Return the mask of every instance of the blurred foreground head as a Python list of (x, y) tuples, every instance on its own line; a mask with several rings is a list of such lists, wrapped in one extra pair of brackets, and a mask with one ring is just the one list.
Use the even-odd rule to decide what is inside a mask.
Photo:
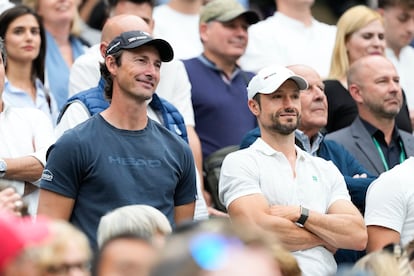
[(233, 222), (232, 224), (228, 219), (215, 218), (182, 226), (175, 231), (166, 241), (166, 245), (160, 254), (160, 258), (152, 272), (151, 276), (179, 276), (210, 275), (214, 276), (225, 275), (274, 275), (302, 275), (295, 258), (290, 253), (282, 247), (278, 241), (270, 237), (265, 233), (256, 229), (246, 229), (245, 224), (241, 227)]

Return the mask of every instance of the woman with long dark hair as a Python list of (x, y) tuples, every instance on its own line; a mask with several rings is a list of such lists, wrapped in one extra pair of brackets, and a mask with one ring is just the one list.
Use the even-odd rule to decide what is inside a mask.
[(19, 107), (32, 107), (37, 108), (45, 112), (55, 125), (58, 112), (57, 105), (53, 98), (44, 86), (46, 43), (44, 28), (40, 17), (29, 7), (22, 5), (18, 5), (3, 12), (0, 16), (0, 36), (3, 37), (7, 53), (6, 74), (6, 78), (3, 96), (4, 103)]

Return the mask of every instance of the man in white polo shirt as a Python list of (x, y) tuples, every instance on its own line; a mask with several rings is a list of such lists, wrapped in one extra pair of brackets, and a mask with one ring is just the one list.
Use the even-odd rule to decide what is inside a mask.
[(219, 188), (219, 197), (225, 205), (232, 220), (239, 220), (275, 234), (286, 248), (292, 251), (298, 261), (303, 275), (334, 275), (337, 267), (333, 254), (337, 248), (363, 250), (367, 241), (367, 234), (362, 215), (352, 203), (343, 177), (333, 163), (311, 155), (295, 146), (295, 130), (298, 126), (301, 114), (300, 91), (308, 87), (307, 81), (283, 66), (270, 66), (260, 70), (248, 85), (248, 105), (252, 113), (257, 117), (261, 135), (250, 147), (227, 155), (222, 164)]

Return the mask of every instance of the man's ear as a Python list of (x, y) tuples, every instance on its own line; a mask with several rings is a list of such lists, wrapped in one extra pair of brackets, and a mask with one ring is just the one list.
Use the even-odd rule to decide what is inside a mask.
[(106, 41), (102, 41), (100, 44), (100, 50), (101, 56), (105, 58), (106, 54), (106, 52), (108, 44)]
[(255, 100), (253, 99), (249, 99), (248, 102), (248, 106), (251, 112), (256, 116), (258, 116), (260, 113), (260, 107), (259, 103)]
[(351, 96), (357, 104), (358, 103), (362, 103), (363, 101), (362, 95), (361, 94), (361, 90), (359, 85), (354, 83), (355, 84), (350, 84), (348, 88), (349, 92)]
[(115, 59), (112, 55), (109, 55), (105, 57), (105, 63), (108, 70), (112, 75), (116, 75), (116, 70), (118, 66)]
[(208, 31), (208, 23), (201, 23), (199, 26), (199, 30), (200, 38), (202, 42), (206, 40), (208, 37), (207, 33)]

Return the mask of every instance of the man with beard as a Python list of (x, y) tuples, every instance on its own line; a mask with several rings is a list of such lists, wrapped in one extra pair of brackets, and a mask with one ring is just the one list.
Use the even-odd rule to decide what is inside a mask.
[(381, 56), (368, 56), (358, 60), (351, 65), (347, 76), (348, 82), (348, 90), (355, 101), (357, 105), (359, 115), (350, 126), (327, 135), (325, 139), (331, 139), (341, 144), (372, 174), (376, 176), (392, 168), (396, 165), (401, 163), (408, 157), (414, 155), (414, 138), (411, 134), (397, 128), (395, 124), (395, 118), (401, 108), (403, 102), (399, 76), (392, 62)]
[(333, 275), (336, 271), (336, 264), (333, 255), (337, 248), (361, 250), (366, 247), (367, 235), (362, 216), (351, 201), (343, 176), (331, 162), (312, 156), (295, 145), (295, 129), (297, 129), (301, 114), (300, 97), (300, 90), (304, 90), (308, 87), (307, 81), (283, 66), (272, 66), (262, 69), (248, 84), (248, 106), (257, 119), (262, 135), (248, 148), (227, 155), (222, 166), (219, 187), (219, 197), (225, 205), (232, 220), (239, 220), (275, 234), (287, 249), (292, 250), (304, 275)]

